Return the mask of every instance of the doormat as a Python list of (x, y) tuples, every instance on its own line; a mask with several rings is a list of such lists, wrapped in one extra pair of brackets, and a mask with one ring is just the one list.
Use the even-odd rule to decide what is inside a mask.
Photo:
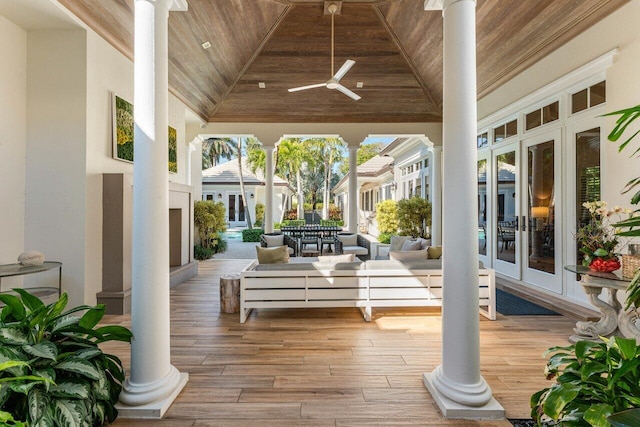
[(535, 422), (531, 419), (508, 419), (509, 422), (515, 427), (533, 427), (535, 426)]
[(503, 315), (559, 315), (558, 313), (535, 304), (521, 298), (496, 288), (496, 310)]

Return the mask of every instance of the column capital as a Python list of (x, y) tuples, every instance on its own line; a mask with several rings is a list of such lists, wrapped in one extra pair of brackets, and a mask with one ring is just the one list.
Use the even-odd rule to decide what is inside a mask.
[(441, 10), (445, 9), (452, 4), (459, 1), (472, 1), (475, 5), (477, 2), (477, 0), (424, 0), (424, 10), (426, 11)]

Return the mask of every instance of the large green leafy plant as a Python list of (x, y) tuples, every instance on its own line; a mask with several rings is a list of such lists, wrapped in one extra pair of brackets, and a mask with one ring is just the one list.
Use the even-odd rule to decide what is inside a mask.
[(408, 199), (403, 199), (397, 202), (398, 230), (400, 235), (425, 238), (431, 238), (427, 230), (431, 226), (432, 214), (432, 207), (429, 201), (420, 197), (415, 196)]
[(557, 379), (555, 384), (534, 394), (531, 399), (531, 415), (538, 425), (551, 426), (559, 425), (568, 426), (593, 426), (600, 427), (611, 426), (606, 418), (611, 415), (628, 409), (640, 407), (640, 347), (636, 345), (635, 339), (613, 337), (609, 339), (603, 338), (603, 342), (580, 341), (574, 345), (563, 347), (555, 347), (548, 350), (545, 355), (551, 354), (546, 369), (548, 379)]
[[(609, 141), (618, 142), (627, 129), (634, 121), (640, 117), (640, 105), (637, 106), (612, 112), (604, 116), (619, 116), (614, 127), (608, 136)], [(621, 236), (636, 237), (640, 237), (640, 215), (636, 214), (640, 211), (638, 208), (629, 219), (613, 224), (620, 230), (616, 233)], [(633, 304), (636, 308), (640, 308), (640, 270), (637, 270), (627, 290), (626, 309), (629, 309)], [(622, 191), (624, 193), (635, 191), (632, 196), (630, 203), (637, 206), (640, 202), (640, 176), (631, 179), (627, 183)], [(628, 138), (618, 145), (618, 151), (624, 150), (629, 144), (640, 132), (638, 129)], [(640, 157), (640, 146), (638, 146), (631, 155), (633, 157)]]
[(64, 311), (69, 300), (65, 292), (57, 302), (46, 305), (38, 298), (21, 289), (15, 289), (18, 295), (0, 294), (0, 299), (5, 305), (0, 314), (0, 363), (5, 369), (0, 370), (0, 409), (9, 413), (17, 420), (24, 421), (30, 426), (92, 426), (114, 421), (117, 416), (115, 405), (118, 400), (125, 374), (121, 361), (114, 355), (103, 353), (98, 344), (113, 340), (131, 342), (132, 334), (127, 328), (120, 326), (96, 326), (105, 314), (105, 305), (89, 306), (83, 305)]

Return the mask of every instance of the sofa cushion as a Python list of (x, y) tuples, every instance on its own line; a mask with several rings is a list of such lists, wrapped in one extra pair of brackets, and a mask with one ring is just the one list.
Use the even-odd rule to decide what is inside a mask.
[(405, 240), (400, 250), (401, 251), (413, 251), (420, 250), (421, 248), (421, 243), (419, 240), (415, 239), (409, 239)]
[(262, 236), (267, 245), (267, 247), (272, 247), (281, 246), (285, 244), (284, 241), (284, 235), (264, 235)]
[(400, 251), (405, 241), (406, 240), (410, 238), (410, 236), (402, 236), (392, 235), (390, 241), (390, 245), (389, 250), (392, 251)]
[(416, 239), (420, 242), (420, 249), (423, 250), (427, 249), (431, 244), (431, 240), (429, 239), (420, 238)]
[(364, 247), (358, 246), (343, 246), (343, 254), (367, 255), (368, 255), (368, 249)]
[(355, 234), (348, 234), (346, 235), (338, 235), (337, 237), (342, 243), (344, 247), (353, 246), (357, 246), (357, 235)]
[(442, 246), (431, 246), (427, 248), (428, 254), (428, 258), (431, 259), (440, 259), (442, 255)]
[(318, 258), (318, 262), (334, 263), (355, 262), (355, 254), (351, 253), (347, 253), (349, 254), (336, 255), (320, 256)]
[(289, 257), (288, 247), (286, 246), (269, 247), (265, 248), (256, 245), (257, 256), (259, 264), (269, 264), (284, 263), (288, 263)]
[[(338, 263), (318, 262), (295, 263), (281, 264), (259, 264), (254, 267), (255, 271), (301, 271), (324, 270), (322, 271), (331, 270), (339, 271), (348, 270), (359, 270), (363, 268), (364, 263), (360, 261), (354, 262), (342, 262)], [(287, 275), (287, 277), (292, 277), (291, 275)]]
[(389, 251), (389, 260), (398, 260), (403, 261), (401, 260), (418, 259), (428, 259), (428, 253), (427, 248), (423, 250), (419, 250), (397, 251)]

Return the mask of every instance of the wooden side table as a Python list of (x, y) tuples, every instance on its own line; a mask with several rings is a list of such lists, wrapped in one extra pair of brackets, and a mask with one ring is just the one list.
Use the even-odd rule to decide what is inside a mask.
[[(581, 275), (581, 283), (590, 301), (600, 312), (602, 316), (599, 321), (578, 321), (574, 330), (575, 334), (571, 336), (569, 340), (574, 343), (580, 340), (587, 340), (598, 341), (602, 336), (621, 335), (627, 338), (635, 338), (636, 342), (640, 343), (640, 330), (636, 324), (638, 314), (635, 309), (624, 310), (617, 298), (617, 291), (626, 290), (630, 282), (619, 274), (597, 272), (591, 270), (587, 267), (579, 265), (570, 265), (563, 267), (569, 271)], [(607, 290), (608, 295), (607, 302), (600, 298), (603, 289)]]
[(317, 250), (302, 250), (302, 256), (305, 257), (318, 257), (319, 255), (319, 251)]

